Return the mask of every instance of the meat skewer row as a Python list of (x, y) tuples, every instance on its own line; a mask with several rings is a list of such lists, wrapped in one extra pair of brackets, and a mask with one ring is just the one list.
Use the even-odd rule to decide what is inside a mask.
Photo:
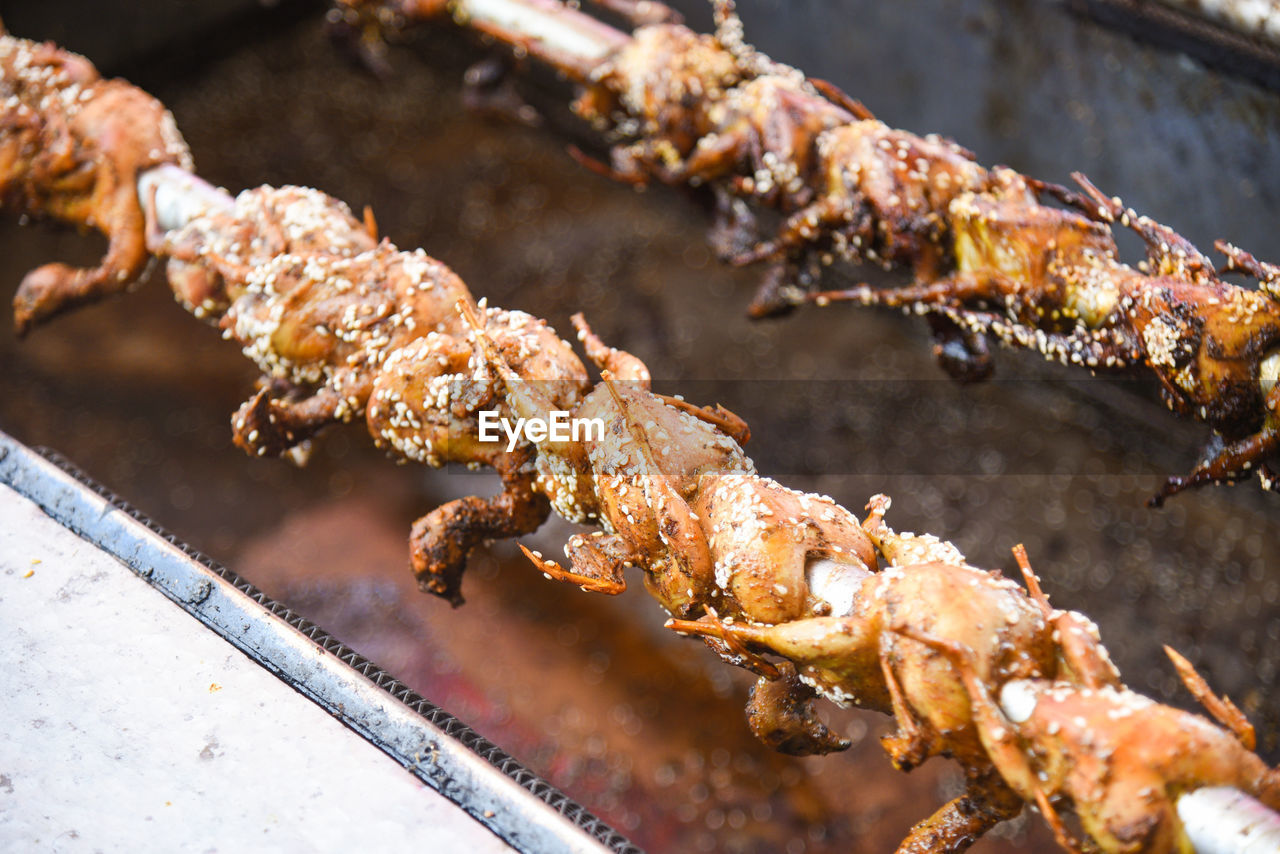
[[(1280, 442), (1280, 270), (1222, 241), (1216, 244), (1228, 259), (1224, 271), (1257, 278), (1258, 290), (1227, 283), (1208, 258), (1178, 234), (1102, 195), (1080, 175), (1080, 191), (1044, 183), (1005, 168), (984, 169), (965, 148), (935, 135), (921, 136), (890, 128), (838, 89), (767, 58), (746, 44), (731, 0), (714, 0), (718, 29), (711, 37), (674, 23), (644, 24), (622, 42), (616, 30), (583, 46), (557, 32), (583, 30), (592, 18), (552, 0), (340, 0), (346, 15), (375, 29), (451, 12), (456, 19), (547, 63), (582, 85), (574, 110), (614, 142), (608, 167), (578, 155), (588, 166), (622, 181), (711, 187), (718, 203), (712, 244), (734, 264), (768, 263), (752, 314), (773, 315), (806, 301), (848, 301), (901, 308), (928, 316), (940, 364), (962, 381), (982, 380), (993, 371), (988, 340), (1038, 351), (1050, 359), (1096, 371), (1144, 370), (1157, 378), (1170, 409), (1208, 424), (1215, 434), (1190, 474), (1169, 479), (1152, 501), (1153, 505), (1188, 487), (1239, 480), (1257, 472), (1264, 489), (1273, 488)], [(915, 282), (900, 288), (859, 287), (836, 292), (818, 292), (822, 267), (838, 259), (908, 270)], [(1120, 262), (1111, 228), (1116, 223), (1134, 229), (1148, 245), (1148, 259), (1136, 269)], [(757, 239), (752, 209), (775, 209), (785, 217), (775, 236)], [(517, 26), (513, 7), (537, 24)]]
[[(615, 594), (626, 588), (625, 569), (636, 567), (680, 633), (699, 636), (723, 659), (759, 675), (748, 709), (748, 725), (766, 744), (794, 754), (828, 753), (849, 746), (816, 718), (816, 697), (893, 714), (899, 730), (884, 743), (895, 764), (907, 770), (934, 755), (952, 756), (966, 770), (968, 792), (913, 829), (900, 851), (960, 851), (989, 827), (1034, 802), (1067, 848), (1078, 847), (1058, 816), (1071, 810), (1098, 851), (1183, 851), (1218, 839), (1204, 821), (1261, 809), (1268, 827), (1280, 834), (1280, 778), (1253, 753), (1253, 730), (1230, 702), (1214, 695), (1187, 662), (1174, 658), (1186, 683), (1222, 725), (1153, 702), (1125, 689), (1087, 617), (1050, 608), (1023, 553), (1017, 553), (1029, 588), (969, 565), (954, 547), (931, 536), (896, 533), (883, 522), (889, 499), (873, 497), (864, 522), (827, 497), (796, 492), (757, 474), (742, 449), (747, 427), (726, 409), (698, 407), (651, 392), (648, 369), (635, 356), (606, 346), (577, 315), (578, 337), (603, 378), (594, 385), (572, 348), (539, 319), (475, 302), (460, 279), (435, 259), (377, 240), (371, 215), (361, 222), (341, 202), (305, 187), (258, 188), (233, 199), (170, 162), (142, 173), (135, 189), (145, 221), (141, 238), (152, 254), (166, 259), (176, 298), (238, 342), (264, 372), (263, 385), (232, 419), (236, 442), (258, 457), (295, 453), (326, 424), (363, 418), (377, 443), (406, 460), (491, 466), (501, 474), (504, 489), (495, 499), (459, 498), (427, 514), (413, 527), (412, 564), (426, 588), (457, 603), (467, 552), (485, 538), (518, 536), (539, 526), (550, 510), (597, 529), (569, 540), (566, 566), (526, 551), (538, 570), (591, 591)], [(507, 449), (481, 439), (480, 414), (545, 420), (558, 410), (603, 425), (597, 442), (526, 438)], [(0, 50), (67, 63), (67, 54), (0, 36)], [(132, 136), (152, 133), (123, 119), (107, 128), (127, 164)], [(44, 175), (24, 172), (24, 159), (1, 177), (43, 189)], [(53, 202), (36, 212), (75, 222), (74, 210)], [(70, 298), (79, 301), (112, 290), (109, 283)], [(36, 294), (54, 312), (63, 293)]]

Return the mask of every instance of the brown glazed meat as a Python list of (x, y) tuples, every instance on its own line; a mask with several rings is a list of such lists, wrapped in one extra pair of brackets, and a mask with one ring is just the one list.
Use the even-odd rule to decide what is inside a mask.
[(148, 258), (136, 180), (141, 171), (165, 163), (192, 169), (190, 156), (169, 112), (156, 99), (120, 80), (102, 80), (87, 59), (50, 45), (10, 37), (0, 25), (0, 204), (19, 214), (48, 217), (102, 231), (109, 240), (108, 252), (96, 269), (77, 269), (55, 262), (28, 273), (14, 299), (15, 325), (20, 335), (39, 322), (71, 306), (124, 290), (141, 275)]
[[(1241, 479), (1256, 470), (1265, 489), (1276, 480), (1270, 464), (1280, 447), (1280, 295), (1273, 269), (1224, 244), (1230, 268), (1261, 280), (1260, 290), (1224, 283), (1210, 261), (1182, 237), (1099, 193), (1080, 175), (1083, 193), (1029, 179), (1006, 168), (986, 170), (953, 141), (891, 129), (835, 88), (767, 59), (745, 44), (731, 3), (720, 0), (717, 35), (704, 37), (672, 23), (645, 27), (603, 64), (575, 106), (580, 115), (619, 137), (607, 173), (634, 184), (650, 180), (712, 187), (719, 199), (715, 243), (733, 262), (771, 264), (751, 311), (758, 315), (777, 313), (807, 299), (824, 304), (840, 299), (910, 309), (929, 316), (939, 361), (958, 380), (976, 380), (991, 374), (987, 337), (1093, 371), (1143, 367), (1159, 379), (1171, 410), (1209, 423), (1216, 435), (1190, 476), (1169, 479), (1153, 503), (1190, 486)], [(916, 281), (907, 287), (815, 292), (820, 267), (837, 259), (910, 269)], [(1148, 260), (1137, 270), (1120, 262), (1110, 227), (1116, 222), (1136, 230), (1148, 247)], [(746, 203), (781, 210), (785, 219), (772, 239), (758, 240)], [(1066, 204), (1067, 209), (1041, 204), (1042, 195)]]
[[(990, 334), (1011, 345), (1036, 349), (1053, 359), (1099, 371), (1142, 365), (1159, 380), (1166, 403), (1173, 411), (1214, 424), (1216, 434), (1201, 463), (1186, 477), (1171, 478), (1153, 500), (1155, 505), (1188, 486), (1239, 479), (1256, 467), (1265, 488), (1272, 488), (1275, 474), (1270, 465), (1280, 444), (1280, 308), (1273, 268), (1224, 243), (1230, 269), (1254, 274), (1264, 285), (1259, 291), (1224, 283), (1210, 260), (1177, 234), (1102, 195), (1081, 175), (1084, 197), (1059, 187), (1057, 192), (1093, 218), (1037, 204), (1031, 181), (1005, 168), (992, 172), (992, 188), (984, 193), (967, 193), (951, 203), (957, 263), (955, 272), (934, 281), (897, 289), (860, 288), (818, 295), (819, 300), (848, 299), (933, 312), (973, 335)], [(1116, 220), (1137, 232), (1149, 249), (1142, 271), (1121, 263), (1107, 224)]]
[[(477, 442), (476, 411), (487, 407), (502, 409), (487, 377), (471, 368), (471, 350), (456, 305), (472, 298), (462, 281), (444, 265), (420, 252), (401, 252), (388, 242), (378, 242), (342, 203), (308, 188), (261, 188), (240, 194), (232, 211), (207, 213), (155, 244), (156, 252), (169, 256), (169, 275), (178, 299), (200, 316), (215, 319), (227, 337), (237, 340), (265, 374), (260, 389), (233, 418), (235, 441), (258, 457), (305, 453), (308, 439), (327, 424), (364, 418), (377, 444), (407, 459), (438, 466), (450, 462), (492, 466), (503, 478), (504, 490), (493, 499), (467, 498), (448, 503), (419, 520), (413, 529), (413, 563), (425, 587), (460, 604), (459, 580), (469, 550), (485, 539), (513, 536), (536, 529), (549, 513), (546, 497), (533, 491), (528, 449)], [(586, 371), (571, 349), (543, 322), (522, 313), (489, 308), (485, 315), (501, 353), (540, 384), (562, 409), (574, 405), (586, 387)]]

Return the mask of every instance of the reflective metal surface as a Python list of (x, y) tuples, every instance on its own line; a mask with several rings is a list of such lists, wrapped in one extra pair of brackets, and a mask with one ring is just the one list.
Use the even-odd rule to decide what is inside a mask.
[[(0, 433), (0, 482), (36, 504), (55, 521), (87, 541), (87, 547), (118, 559), (202, 624), (365, 739), (517, 849), (526, 852), (637, 852), (624, 838), (444, 710), (422, 698), (375, 665), (224, 568), (182, 544), (125, 503), (66, 467), (56, 466)], [(467, 843), (465, 829), (450, 828), (448, 813), (430, 816), (431, 803), (423, 801), (416, 816), (407, 804), (396, 817), (369, 807), (351, 819), (370, 823), (355, 837), (401, 849), (408, 840), (375, 842), (383, 822), (428, 820), (416, 833), (445, 847), (485, 845), (484, 839)], [(7, 679), (43, 662), (50, 687), (72, 678), (54, 653), (70, 639), (57, 627), (26, 637), (34, 655), (9, 663)], [(188, 844), (200, 835), (236, 848), (239, 828), (232, 806), (207, 805), (213, 823), (206, 829), (170, 830), (172, 844)], [(189, 663), (181, 654), (196, 626), (166, 625), (174, 660), (154, 663), (150, 678), (158, 683), (178, 682), (188, 675), (164, 669)], [(88, 809), (89, 821), (123, 826), (115, 845), (156, 838), (132, 816), (104, 805), (100, 814)], [(271, 777), (281, 790), (275, 811), (290, 818), (288, 791), (311, 784), (305, 775), (276, 779), (279, 768), (244, 769), (238, 773)], [(331, 793), (341, 798), (390, 797), (396, 788), (388, 782), (354, 776), (341, 786), (380, 786), (375, 790), (345, 789)], [(133, 716), (134, 742), (146, 745), (161, 725), (154, 711)], [(123, 624), (102, 623), (101, 643), (108, 646), (142, 627), (143, 615)], [(114, 768), (146, 777), (145, 763), (167, 761), (145, 750), (131, 762), (123, 756)], [(340, 762), (341, 744), (320, 732), (306, 747)], [(201, 783), (181, 767), (165, 769), (175, 790)], [(84, 751), (97, 744), (92, 724), (85, 723), (78, 738)], [(21, 506), (5, 503), (5, 524), (20, 524)], [(322, 850), (338, 850), (332, 837), (308, 841)], [(88, 785), (113, 788), (110, 769)], [(103, 684), (96, 687), (106, 702), (119, 685)], [(227, 710), (225, 725), (234, 727), (234, 710)], [(29, 802), (24, 809), (6, 809), (9, 815), (37, 808)], [(287, 740), (267, 749), (288, 751)], [(92, 769), (81, 767), (75, 773), (92, 774)], [(41, 575), (55, 569), (40, 565)]]

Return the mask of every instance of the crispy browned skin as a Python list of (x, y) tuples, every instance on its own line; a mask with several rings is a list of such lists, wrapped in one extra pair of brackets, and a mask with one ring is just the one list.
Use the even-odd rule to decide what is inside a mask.
[(849, 748), (850, 742), (836, 735), (817, 718), (815, 711), (816, 693), (799, 679), (795, 666), (786, 661), (772, 664), (777, 673), (776, 677), (759, 679), (752, 689), (747, 707), (747, 723), (753, 734), (768, 747), (786, 754), (799, 756), (828, 753)]
[(138, 278), (149, 258), (145, 245), (144, 221), (137, 195), (136, 178), (141, 171), (165, 163), (191, 168), (190, 155), (168, 112), (156, 99), (120, 80), (102, 80), (88, 60), (48, 43), (42, 44), (6, 36), (0, 26), (0, 205), (29, 216), (45, 216), (75, 225), (97, 228), (109, 238), (108, 252), (96, 269), (78, 269), (57, 263), (46, 264), (26, 275), (14, 299), (15, 325), (21, 335), (37, 323), (65, 309), (122, 290)]
[[(535, 490), (528, 447), (507, 452), (503, 443), (479, 443), (475, 413), (485, 408), (508, 412), (483, 371), (477, 372), (456, 305), (472, 298), (462, 281), (444, 265), (420, 252), (402, 252), (386, 241), (377, 242), (340, 202), (308, 188), (262, 188), (242, 193), (231, 212), (204, 214), (154, 247), (169, 258), (169, 277), (179, 300), (197, 315), (217, 320), (226, 337), (236, 339), (265, 373), (261, 390), (232, 419), (236, 443), (258, 456), (277, 456), (306, 448), (308, 439), (328, 424), (363, 418), (377, 443), (403, 458), (438, 466), (452, 462), (493, 467), (503, 478), (503, 491), (489, 500), (471, 496), (442, 505), (414, 524), (411, 561), (424, 587), (460, 605), (459, 583), (468, 552), (483, 540), (529, 533), (544, 521), (550, 509), (546, 497)], [(572, 408), (586, 388), (586, 371), (570, 347), (543, 322), (520, 312), (486, 309), (486, 321), (503, 357), (531, 378), (562, 408)]]
[[(912, 829), (898, 852), (959, 852), (1001, 820), (1015, 816), (1025, 802), (1038, 805), (1064, 848), (1079, 850), (1058, 815), (1074, 811), (1095, 850), (1107, 852), (1186, 852), (1190, 849), (1174, 807), (1179, 794), (1202, 786), (1233, 786), (1275, 808), (1280, 802), (1280, 777), (1251, 751), (1252, 729), (1228, 699), (1214, 697), (1184, 659), (1174, 658), (1188, 685), (1225, 727), (1147, 699), (1123, 687), (1092, 624), (1083, 615), (1050, 609), (1019, 548), (1031, 595), (1011, 581), (967, 565), (955, 548), (932, 537), (895, 533), (881, 522), (888, 500), (876, 498), (865, 527), (888, 567), (863, 579), (842, 613), (770, 625), (714, 619), (670, 621), (675, 630), (721, 640), (759, 673), (772, 666), (756, 691), (780, 694), (769, 712), (764, 734), (789, 749), (787, 735), (805, 728), (791, 718), (808, 715), (786, 692), (794, 676), (832, 700), (892, 713), (899, 729), (882, 742), (897, 766), (907, 770), (934, 754), (954, 757), (966, 771), (967, 791)], [(761, 656), (781, 656), (776, 665)]]
[[(957, 268), (941, 279), (893, 290), (864, 287), (819, 296), (931, 311), (975, 335), (990, 334), (1011, 345), (1036, 349), (1049, 358), (1099, 371), (1140, 365), (1158, 379), (1169, 408), (1213, 425), (1216, 437), (1189, 476), (1169, 479), (1153, 504), (1189, 486), (1240, 479), (1257, 467), (1264, 487), (1270, 488), (1274, 476), (1269, 467), (1280, 447), (1280, 304), (1273, 268), (1226, 244), (1231, 269), (1255, 275), (1264, 285), (1257, 291), (1225, 283), (1208, 259), (1177, 234), (1101, 195), (1081, 176), (1077, 176), (1087, 196), (1065, 195), (1093, 217), (1038, 204), (1030, 181), (1008, 169), (993, 171), (990, 190), (960, 196), (950, 204)], [(1108, 224), (1117, 221), (1135, 230), (1149, 246), (1144, 271), (1120, 264)]]
[(1064, 848), (1079, 849), (1056, 813), (1053, 802), (1074, 810), (1088, 839), (1104, 852), (1191, 852), (1176, 812), (1177, 796), (1203, 786), (1229, 786), (1251, 794), (1273, 809), (1280, 807), (1280, 776), (1229, 732), (1196, 715), (1156, 703), (1125, 688), (1111, 685), (1094, 688), (1045, 679), (1011, 681), (1004, 684), (1002, 696), (1021, 695), (1016, 714), (1010, 712), (1019, 701), (998, 702), (988, 683), (976, 675), (971, 652), (963, 643), (920, 635), (922, 641), (944, 652), (957, 668), (971, 699), (974, 722), (990, 761), (1004, 783), (1026, 801), (1039, 804)]
[(965, 851), (984, 834), (1002, 821), (1017, 817), (1024, 807), (1024, 801), (1002, 783), (997, 774), (969, 781), (967, 791), (949, 802), (927, 819), (914, 826), (898, 848), (898, 854), (952, 854)]
[[(796, 492), (758, 475), (737, 442), (721, 428), (726, 413), (679, 405), (649, 391), (649, 372), (635, 356), (604, 346), (578, 315), (574, 318), (587, 352), (607, 376), (572, 409), (573, 418), (596, 420), (604, 426), (604, 438), (593, 442), (542, 442), (537, 445), (537, 488), (564, 519), (597, 525), (603, 530), (571, 538), (566, 550), (570, 569), (536, 555), (532, 559), (545, 573), (601, 592), (618, 593), (625, 589), (624, 568), (634, 566), (643, 570), (647, 588), (673, 616), (696, 617), (715, 611), (726, 618), (778, 622), (821, 613), (831, 605), (814, 594), (807, 576), (816, 561), (835, 572), (860, 579), (873, 571), (876, 559), (871, 542), (852, 515), (829, 498)], [(507, 405), (516, 416), (545, 418), (560, 406), (505, 357), (489, 325), (475, 321), (472, 333), (485, 364), (501, 381)]]

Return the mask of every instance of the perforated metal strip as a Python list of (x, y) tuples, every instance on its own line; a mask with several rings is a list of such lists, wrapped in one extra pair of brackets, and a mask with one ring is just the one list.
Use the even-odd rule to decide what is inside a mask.
[[(336, 640), (332, 635), (271, 598), (221, 564), (183, 542), (94, 480), (61, 455), (48, 449), (29, 449), (0, 431), (0, 481), (32, 501), (61, 524), (118, 559), (201, 622), (400, 762), (406, 769), (456, 803), (514, 847), (527, 852), (591, 850), (593, 842), (617, 854), (643, 854), (627, 838), (450, 713), (422, 697), (386, 671)], [(166, 564), (157, 547), (168, 549), (213, 575), (216, 579), (261, 606), (264, 612), (297, 632), (464, 749), (572, 824), (562, 835), (530, 809), (489, 810), (493, 798), (501, 795), (501, 786), (477, 796), (474, 780), (453, 779), (448, 761), (424, 762), (379, 735), (383, 709), (371, 709), (365, 720), (348, 705), (332, 702), (296, 674), (296, 662), (274, 661), (263, 655), (262, 645), (247, 642), (245, 631), (230, 630), (217, 602), (211, 602), (210, 580), (201, 573), (183, 570), (178, 559)], [(158, 540), (147, 544), (146, 537), (109, 520), (114, 509)], [(422, 726), (422, 745), (438, 750), (437, 734)], [(575, 840), (578, 829), (589, 838)]]

